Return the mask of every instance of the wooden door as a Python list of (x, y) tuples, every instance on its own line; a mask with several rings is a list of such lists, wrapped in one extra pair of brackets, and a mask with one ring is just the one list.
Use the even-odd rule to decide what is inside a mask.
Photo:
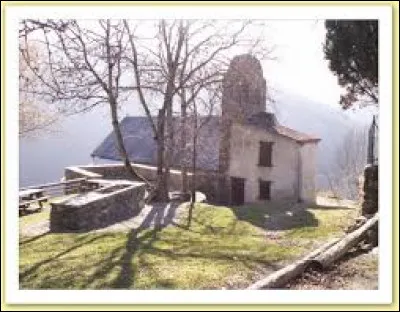
[(242, 205), (244, 204), (245, 190), (245, 179), (241, 178), (231, 177), (231, 201), (233, 205)]

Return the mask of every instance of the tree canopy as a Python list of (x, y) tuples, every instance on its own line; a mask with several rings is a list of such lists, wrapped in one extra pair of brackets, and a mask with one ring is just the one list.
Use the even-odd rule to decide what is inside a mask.
[(326, 20), (325, 27), (327, 31), (325, 42), (323, 48), (325, 57), (329, 62), (329, 68), (338, 78), (339, 85), (346, 89), (345, 94), (341, 96), (340, 103), (344, 109), (350, 108), (358, 101), (363, 104), (378, 104), (378, 20)]

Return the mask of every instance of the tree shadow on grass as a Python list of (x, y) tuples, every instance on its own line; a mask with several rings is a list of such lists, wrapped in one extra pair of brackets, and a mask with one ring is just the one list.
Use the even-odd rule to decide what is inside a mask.
[[(54, 256), (50, 257), (46, 259), (36, 263), (32, 266), (22, 272), (20, 272), (19, 276), (20, 280), (24, 279), (33, 274), (43, 266), (57, 260), (58, 259), (63, 256), (64, 256), (73, 251), (88, 244), (92, 243), (97, 240), (101, 239), (105, 237), (110, 236), (110, 234), (102, 234), (104, 235), (94, 237), (88, 240), (78, 240), (78, 242), (83, 241), (77, 244), (76, 244), (71, 247), (64, 250), (58, 253)], [(46, 235), (42, 235), (41, 237), (45, 236)]]
[[(152, 276), (156, 283), (150, 287), (154, 289), (180, 289), (185, 288), (185, 282), (179, 281), (181, 278), (186, 279), (183, 275), (187, 274), (199, 277), (200, 272), (209, 266), (213, 266), (213, 263), (224, 264), (238, 268), (243, 268), (243, 269), (256, 274), (262, 270), (275, 271), (283, 267), (275, 261), (266, 260), (265, 257), (254, 254), (245, 254), (229, 246), (221, 246), (217, 249), (209, 249), (207, 248), (195, 250), (185, 245), (179, 247), (179, 240), (173, 249), (159, 248), (154, 246), (150, 246), (147, 251), (159, 258), (164, 262), (171, 263), (171, 268), (167, 268), (172, 271), (164, 275), (157, 270), (157, 265), (152, 261), (146, 261), (147, 257), (142, 257), (138, 254), (141, 269), (145, 271), (145, 276)], [(199, 268), (195, 267), (193, 272), (181, 267), (180, 263), (185, 267), (186, 258), (189, 263), (198, 261)], [(218, 280), (217, 284), (221, 282), (225, 284), (227, 278), (241, 272), (237, 270), (233, 269), (228, 276), (221, 277), (222, 279)], [(204, 281), (199, 280), (193, 289), (198, 289), (198, 285), (202, 289), (213, 289), (216, 287), (207, 287), (205, 288), (200, 286)]]
[(20, 246), (30, 243), (43, 237), (49, 234), (49, 232), (46, 232), (41, 234), (28, 238), (23, 237), (22, 240), (20, 237), (19, 244)]
[[(111, 284), (111, 288), (128, 288), (133, 285), (134, 273), (132, 266), (132, 260), (139, 248), (145, 248), (151, 245), (157, 238), (157, 234), (161, 229), (169, 224), (173, 219), (176, 213), (177, 205), (173, 204), (155, 204), (142, 221), (139, 227), (129, 232), (127, 239), (126, 246), (122, 246), (114, 250), (102, 261), (95, 264), (97, 269), (92, 276), (91, 275), (82, 287), (89, 287), (95, 281), (104, 277), (114, 268), (118, 266), (121, 268), (120, 274)], [(113, 236), (113, 233), (105, 233), (94, 237), (86, 236), (78, 237), (74, 245), (54, 255), (34, 264), (20, 273), (19, 276), (20, 280), (26, 280), (30, 276), (34, 276), (43, 266), (48, 265), (56, 261), (60, 258), (77, 249), (109, 236)], [(48, 235), (47, 233), (23, 241), (21, 244), (27, 244)], [(121, 252), (123, 253), (119, 260), (115, 260)]]
[[(171, 223), (165, 221), (166, 218), (172, 222), (176, 207), (156, 207), (150, 211), (139, 227), (131, 231), (128, 235), (126, 243), (124, 247), (113, 250), (106, 259), (96, 265), (97, 269), (87, 282), (88, 286), (97, 280), (101, 281), (115, 268), (119, 269), (118, 276), (104, 286), (111, 289), (123, 289), (134, 288), (137, 277), (137, 270), (136, 266), (140, 265), (140, 269), (151, 279), (155, 279), (158, 283), (150, 287), (160, 289), (171, 289), (177, 287), (175, 279), (163, 278), (157, 271), (157, 261), (184, 261), (185, 258), (192, 259), (204, 259), (204, 261), (233, 261), (251, 270), (260, 267), (267, 267), (273, 270), (280, 268), (276, 263), (267, 260), (257, 255), (247, 255), (240, 252), (228, 245), (217, 248), (197, 248), (191, 245), (190, 241), (185, 240), (181, 241), (181, 236), (176, 240), (170, 241), (163, 236), (163, 241), (169, 245), (173, 245), (173, 249), (169, 248), (160, 248), (153, 243), (160, 241), (159, 233), (163, 228)], [(159, 257), (163, 259), (157, 260)]]
[[(134, 286), (134, 282), (135, 272), (133, 266), (132, 261), (137, 252), (142, 248), (149, 248), (157, 239), (157, 234), (166, 226), (171, 223), (175, 215), (178, 203), (170, 203), (164, 204), (158, 203), (154, 204), (152, 208), (138, 228), (132, 230), (128, 235), (124, 252), (117, 264), (121, 268), (117, 278), (112, 283), (112, 288), (125, 289)], [(139, 234), (150, 227), (152, 225), (152, 229), (140, 236)]]

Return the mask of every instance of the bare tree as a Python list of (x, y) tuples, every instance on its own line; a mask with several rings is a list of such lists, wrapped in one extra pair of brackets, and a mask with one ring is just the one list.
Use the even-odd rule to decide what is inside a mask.
[[(138, 24), (131, 21), (124, 21), (130, 39), (131, 55), (130, 60), (135, 76), (135, 84), (130, 88), (138, 91), (140, 100), (152, 127), (157, 145), (158, 190), (156, 197), (160, 200), (168, 199), (168, 184), (171, 161), (171, 147), (174, 140), (174, 111), (180, 109), (181, 127), (184, 128), (187, 120), (187, 105), (193, 102), (206, 87), (220, 83), (224, 72), (233, 53), (244, 46), (246, 52), (258, 53), (264, 56), (269, 54), (266, 48), (262, 46), (260, 38), (249, 35), (248, 30), (252, 27), (256, 27), (260, 30), (260, 25), (250, 21), (223, 21), (173, 20), (169, 21), (161, 20), (153, 27), (153, 34), (145, 37), (137, 35)], [(156, 122), (151, 112), (148, 96), (149, 92), (156, 93), (161, 99)], [(187, 169), (182, 165), (183, 190), (187, 191)], [(181, 134), (181, 150), (187, 144), (184, 130)], [(174, 103), (180, 102), (180, 107)], [(190, 89), (191, 95), (187, 95)]]
[[(42, 132), (51, 130), (51, 126), (58, 120), (59, 114), (50, 106), (40, 102), (32, 93), (36, 91), (40, 88), (40, 83), (36, 77), (31, 72), (28, 67), (27, 63), (23, 57), (19, 57), (19, 135), (22, 137), (27, 136), (36, 135)], [(30, 63), (35, 65), (36, 67), (39, 62), (39, 57), (40, 57), (38, 49), (31, 45), (32, 46), (26, 46), (22, 49), (29, 49)], [(24, 45), (27, 43), (22, 41), (20, 44)]]
[[(197, 169), (198, 149), (207, 149), (204, 143), (199, 141), (203, 127), (206, 126), (213, 114), (215, 108), (220, 99), (220, 94), (218, 89), (208, 88), (206, 96), (202, 97), (194, 97), (191, 101), (186, 103), (186, 106), (192, 109), (192, 130), (189, 137), (191, 137), (192, 141), (191, 151), (192, 165), (191, 169), (192, 173), (191, 186), (191, 201), (189, 210), (188, 221), (188, 225), (190, 228), (191, 223), (194, 205), (196, 201), (196, 193), (197, 185), (196, 187), (197, 177)], [(199, 105), (203, 113), (204, 114), (199, 114)], [(208, 154), (203, 151), (203, 155)], [(192, 104), (189, 107), (189, 103)], [(205, 143), (209, 145), (209, 142)]]
[[(119, 152), (127, 169), (133, 177), (140, 177), (131, 165), (124, 143), (118, 120), (118, 106), (137, 95), (153, 130), (157, 148), (157, 184), (154, 190), (155, 197), (160, 200), (168, 199), (169, 174), (174, 136), (174, 118), (177, 100), (189, 92), (188, 98), (181, 102), (182, 124), (186, 122), (187, 105), (193, 102), (205, 88), (219, 83), (233, 53), (242, 52), (265, 55), (269, 52), (262, 44), (261, 36), (256, 38), (251, 31), (251, 26), (263, 30), (257, 23), (249, 21), (226, 21), (168, 20), (152, 21), (152, 27), (141, 21), (115, 20), (81, 21), (71, 20), (49, 20), (44, 21), (30, 20), (22, 22), (20, 37), (29, 38), (42, 46), (45, 51), (45, 66), (34, 67), (29, 61), (29, 51), (22, 48), (21, 52), (32, 73), (41, 81), (42, 88), (34, 93), (51, 102), (57, 102), (63, 112), (78, 113), (104, 103), (109, 105), (111, 118)], [(155, 98), (159, 105), (154, 105), (151, 100)], [(153, 118), (156, 110), (158, 118)]]
[(329, 173), (326, 174), (330, 189), (336, 196), (354, 199), (358, 198), (359, 190), (359, 179), (364, 169), (367, 162), (367, 151), (368, 131), (368, 127), (359, 127), (350, 131), (344, 139), (341, 145), (336, 149), (334, 161)]
[(33, 92), (37, 96), (41, 96), (43, 100), (59, 103), (60, 111), (71, 113), (78, 113), (92, 108), (97, 105), (105, 103), (109, 105), (112, 124), (116, 138), (117, 146), (126, 168), (133, 178), (145, 179), (138, 174), (131, 165), (127, 152), (124, 145), (118, 117), (118, 103), (121, 93), (120, 85), (122, 73), (122, 58), (126, 48), (126, 33), (122, 21), (100, 20), (94, 23), (86, 22), (82, 24), (76, 20), (60, 21), (23, 21), (20, 34), (27, 42), (29, 35), (34, 43), (41, 46), (45, 52), (44, 66), (33, 66), (28, 49), (20, 48), (21, 54), (32, 74), (41, 82), (41, 89)]

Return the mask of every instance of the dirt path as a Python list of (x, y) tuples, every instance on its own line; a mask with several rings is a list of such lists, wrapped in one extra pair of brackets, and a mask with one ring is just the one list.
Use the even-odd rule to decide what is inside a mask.
[[(143, 229), (156, 227), (163, 227), (177, 221), (182, 213), (185, 211), (186, 204), (179, 204), (169, 203), (165, 204), (157, 203), (156, 204), (146, 205), (137, 216), (131, 218), (119, 223), (114, 224), (104, 228), (94, 230), (90, 232), (126, 232), (140, 227)], [(24, 236), (35, 236), (44, 234), (49, 232), (50, 226), (49, 220), (46, 220), (38, 222), (20, 228), (20, 234)]]
[(299, 278), (291, 282), (285, 289), (312, 290), (330, 289), (357, 290), (371, 290), (378, 289), (378, 248), (376, 248), (371, 251), (367, 252), (359, 249), (347, 254), (342, 260), (337, 263), (329, 270), (322, 272), (306, 272)]

